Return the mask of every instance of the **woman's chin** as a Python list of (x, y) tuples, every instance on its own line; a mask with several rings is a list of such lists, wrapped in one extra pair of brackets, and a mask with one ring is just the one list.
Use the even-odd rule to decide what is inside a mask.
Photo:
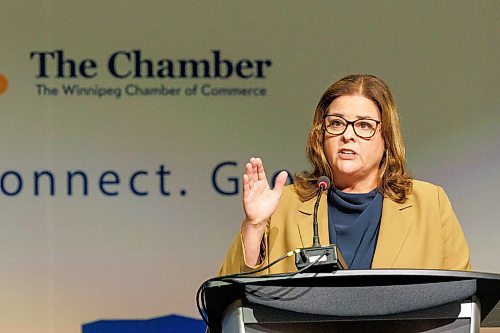
[(360, 173), (359, 171), (361, 170), (359, 166), (353, 165), (344, 165), (336, 170), (336, 178), (340, 178), (340, 179), (344, 178), (348, 179), (354, 177)]

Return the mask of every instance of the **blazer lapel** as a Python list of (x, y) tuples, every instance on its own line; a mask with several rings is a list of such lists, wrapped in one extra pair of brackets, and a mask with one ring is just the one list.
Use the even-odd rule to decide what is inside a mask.
[(372, 268), (392, 268), (397, 257), (404, 243), (414, 219), (413, 212), (413, 196), (409, 195), (408, 199), (403, 204), (399, 204), (387, 198), (384, 198), (382, 212), (381, 223), (376, 247), (372, 264)]
[[(308, 247), (312, 246), (313, 232), (313, 220), (314, 204), (317, 198), (315, 197), (300, 204), (297, 214), (297, 225), (300, 238), (303, 247)], [(326, 191), (322, 195), (318, 209), (318, 227), (320, 242), (322, 246), (330, 243), (329, 239), (328, 224), (327, 199)]]

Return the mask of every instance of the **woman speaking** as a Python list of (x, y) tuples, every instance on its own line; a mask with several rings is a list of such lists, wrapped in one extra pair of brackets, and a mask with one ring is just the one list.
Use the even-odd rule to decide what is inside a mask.
[[(410, 178), (405, 166), (405, 149), (400, 127), (398, 112), (388, 87), (380, 78), (368, 75), (351, 75), (332, 84), (322, 96), (317, 106), (307, 144), (307, 155), (313, 170), (295, 175), (294, 184), (284, 187), (288, 174), (283, 171), (278, 175), (273, 190), (269, 186), (261, 158), (251, 158), (243, 176), (243, 205), (245, 216), (240, 232), (231, 245), (220, 271), (221, 275), (246, 272), (261, 268), (294, 249), (310, 247), (312, 243), (313, 208), (318, 189), (316, 185), (318, 178), (325, 175), (333, 182), (320, 201), (318, 211), (318, 231), (322, 245), (336, 244), (349, 269), (374, 269), (381, 268), (470, 270), (468, 245), (447, 196), (441, 187)], [(270, 274), (296, 271), (294, 259), (290, 256), (265, 270), (261, 274)]]

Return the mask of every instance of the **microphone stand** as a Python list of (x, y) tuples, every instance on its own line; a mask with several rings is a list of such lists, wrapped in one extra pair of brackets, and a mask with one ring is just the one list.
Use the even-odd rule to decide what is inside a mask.
[(295, 263), (298, 270), (302, 272), (327, 273), (342, 269), (346, 269), (347, 266), (338, 249), (336, 244), (332, 244), (325, 246), (321, 246), (319, 238), (317, 215), (320, 199), (323, 191), (328, 188), (330, 181), (326, 176), (327, 181), (321, 181), (321, 177), (318, 179), (319, 189), (314, 207), (313, 218), (313, 240), (312, 247), (304, 248), (300, 249), (299, 253), (295, 253)]

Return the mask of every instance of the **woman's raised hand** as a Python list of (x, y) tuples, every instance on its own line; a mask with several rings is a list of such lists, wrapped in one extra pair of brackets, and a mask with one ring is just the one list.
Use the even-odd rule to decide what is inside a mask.
[(245, 165), (245, 173), (243, 176), (243, 206), (245, 214), (245, 222), (256, 227), (265, 226), (266, 222), (274, 212), (277, 206), (283, 189), (287, 179), (287, 172), (283, 171), (277, 176), (274, 188), (271, 189), (267, 180), (262, 161), (260, 158), (251, 158), (249, 163)]

